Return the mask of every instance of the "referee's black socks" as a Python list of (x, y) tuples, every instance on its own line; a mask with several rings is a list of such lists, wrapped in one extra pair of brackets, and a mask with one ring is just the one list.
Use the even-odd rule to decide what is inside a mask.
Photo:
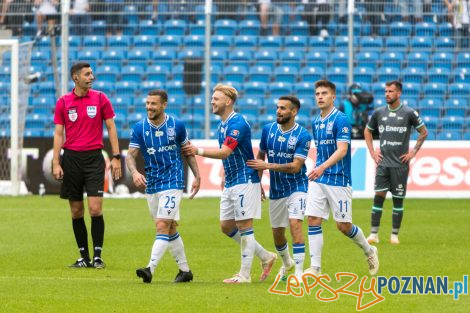
[(104, 239), (104, 220), (102, 215), (98, 216), (92, 216), (91, 219), (91, 232), (94, 249), (94, 257), (101, 257), (101, 253)]
[(89, 253), (88, 245), (87, 230), (84, 219), (82, 216), (81, 218), (73, 219), (72, 220), (73, 229), (77, 245), (79, 249), (81, 257), (87, 260), (90, 260)]

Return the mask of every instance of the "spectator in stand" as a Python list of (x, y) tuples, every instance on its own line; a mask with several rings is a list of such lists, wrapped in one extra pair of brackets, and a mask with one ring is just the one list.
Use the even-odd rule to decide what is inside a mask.
[(327, 30), (327, 26), (330, 20), (331, 7), (328, 0), (311, 0), (305, 5), (304, 14), (304, 18), (308, 23), (310, 27), (310, 35), (315, 36), (328, 37), (329, 35)]
[(387, 21), (384, 14), (384, 0), (365, 0), (365, 20), (371, 24), (371, 34), (374, 36), (378, 35), (379, 26)]
[(268, 35), (268, 22), (272, 22), (272, 35), (276, 36), (280, 35), (280, 26), (282, 19), (284, 13), (282, 7), (282, 3), (287, 1), (275, 0), (258, 0), (260, 17), (261, 25), (261, 35)]
[(92, 19), (89, 13), (90, 9), (89, 0), (74, 0), (73, 3), (72, 8), (70, 12), (71, 16), (70, 17), (72, 23), (74, 27), (74, 34), (81, 35), (91, 35), (92, 31), (91, 27)]
[(455, 41), (459, 44), (460, 48), (469, 48), (469, 35), (470, 13), (470, 0), (444, 0), (445, 5), (447, 6), (449, 21), (453, 24)]
[(107, 30), (106, 35), (109, 36), (113, 35), (122, 36), (122, 26), (124, 23), (124, 0), (104, 0), (106, 16), (105, 21), (106, 19)]
[(36, 14), (37, 32), (36, 37), (40, 37), (43, 33), (43, 25), (44, 21), (47, 21), (47, 25), (46, 34), (52, 34), (54, 30), (56, 16), (58, 12), (56, 7), (58, 4), (58, 0), (34, 0), (34, 4), (37, 9)]

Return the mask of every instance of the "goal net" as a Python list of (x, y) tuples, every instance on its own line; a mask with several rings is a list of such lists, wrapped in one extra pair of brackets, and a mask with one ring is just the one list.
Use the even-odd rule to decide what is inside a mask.
[(27, 193), (26, 187), (22, 179), (23, 172), (22, 159), (23, 137), (27, 109), (30, 91), (29, 71), (33, 42), (20, 43), (15, 39), (8, 39), (4, 40), (0, 40), (0, 61), (1, 65), (0, 70), (0, 194), (7, 195), (17, 195)]

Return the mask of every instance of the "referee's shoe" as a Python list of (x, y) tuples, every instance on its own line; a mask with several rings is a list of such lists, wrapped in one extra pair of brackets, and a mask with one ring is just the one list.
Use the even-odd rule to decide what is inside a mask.
[(105, 268), (106, 265), (105, 264), (103, 260), (99, 257), (94, 257), (93, 262), (93, 267), (97, 269), (101, 269)]

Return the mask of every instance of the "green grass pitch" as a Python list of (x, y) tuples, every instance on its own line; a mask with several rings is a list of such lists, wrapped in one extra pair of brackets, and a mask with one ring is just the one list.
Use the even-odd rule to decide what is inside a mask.
[[(184, 241), (189, 264), (195, 276), (193, 282), (186, 284), (172, 284), (178, 268), (167, 252), (157, 269), (152, 284), (144, 284), (135, 275), (135, 268), (146, 266), (155, 234), (154, 226), (149, 216), (146, 201), (142, 199), (105, 199), (104, 206), (106, 229), (103, 257), (108, 266), (104, 270), (67, 268), (78, 256), (72, 230), (68, 204), (56, 196), (30, 197), (0, 197), (0, 312), (242, 312), (355, 312), (357, 298), (343, 294), (334, 302), (320, 302), (312, 293), (301, 298), (271, 294), (268, 291), (280, 266), (279, 260), (267, 282), (257, 282), (261, 269), (257, 258), (254, 263), (252, 273), (252, 285), (223, 285), (222, 280), (237, 272), (240, 263), (239, 247), (220, 232), (218, 224), (218, 198), (183, 199), (179, 231)], [(462, 280), (464, 275), (470, 275), (470, 206), (468, 200), (432, 200), (410, 199), (405, 201), (405, 213), (399, 246), (391, 246), (388, 242), (391, 226), (391, 200), (386, 201), (378, 246), (381, 266), (379, 276), (449, 276), (449, 283)], [(352, 272), (362, 277), (368, 275), (366, 263), (361, 251), (346, 237), (340, 234), (331, 220), (324, 224), (323, 272), (334, 278), (336, 272)], [(383, 301), (363, 312), (469, 312), (470, 296), (461, 295), (459, 300), (453, 300), (452, 295), (392, 295), (385, 291)], [(367, 236), (369, 231), (371, 200), (354, 200), (354, 222), (362, 228)], [(255, 222), (255, 236), (260, 243), (273, 251), (266, 201), (263, 206), (263, 219)], [(357, 292), (359, 283), (355, 283), (350, 289)], [(331, 286), (338, 287), (342, 284), (332, 282)], [(374, 298), (366, 296), (363, 301), (370, 301)], [(89, 217), (87, 212), (87, 226), (90, 231)], [(310, 266), (308, 256), (304, 267)]]

